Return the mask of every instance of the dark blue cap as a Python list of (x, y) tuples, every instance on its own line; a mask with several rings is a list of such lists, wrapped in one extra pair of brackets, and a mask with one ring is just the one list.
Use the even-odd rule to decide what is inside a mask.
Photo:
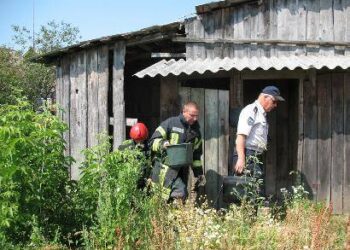
[(285, 99), (280, 95), (280, 91), (279, 90), (276, 86), (266, 86), (262, 91), (262, 93), (267, 94), (273, 96), (276, 100), (281, 101), (285, 101)]

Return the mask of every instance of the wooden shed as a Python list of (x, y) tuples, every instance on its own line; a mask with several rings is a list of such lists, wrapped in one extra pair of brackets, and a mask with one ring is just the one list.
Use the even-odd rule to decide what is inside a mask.
[[(268, 151), (265, 158), (266, 190), (268, 195), (279, 195), (281, 187), (290, 188), (293, 183), (293, 177), (289, 173), (294, 170), (300, 172), (311, 199), (318, 201), (332, 202), (335, 213), (350, 212), (350, 76), (349, 72), (350, 60), (350, 1), (346, 0), (231, 0), (196, 6), (197, 16), (185, 21), (186, 37), (173, 38), (173, 42), (186, 43), (186, 59), (174, 60), (163, 60), (135, 74), (140, 78), (157, 77), (167, 78), (168, 93), (179, 93), (180, 100), (189, 98), (200, 102), (202, 131), (205, 139), (203, 159), (209, 182), (207, 192), (212, 201), (219, 197), (222, 176), (229, 172), (228, 162), (232, 153), (235, 136), (235, 120), (241, 108), (255, 99), (264, 86), (271, 84), (277, 85), (286, 99), (285, 103), (280, 103), (276, 111), (270, 113), (268, 119), (270, 126)], [(164, 94), (161, 99), (169, 99), (165, 103), (173, 103), (174, 94)]]
[[(229, 174), (230, 162), (235, 140), (235, 120), (241, 108), (255, 99), (263, 87), (270, 84), (278, 85), (286, 101), (267, 117), (270, 125), (268, 152), (265, 157), (266, 193), (278, 196), (281, 188), (293, 186), (293, 177), (289, 174), (293, 169), (300, 172), (312, 199), (332, 203), (335, 213), (349, 213), (350, 206), (350, 169), (350, 0), (229, 0), (196, 6), (197, 15), (182, 22), (148, 28), (140, 31), (93, 40), (45, 55), (36, 61), (57, 64), (57, 101), (66, 111), (60, 114), (69, 125), (69, 132), (64, 135), (68, 145), (67, 152), (79, 161), (83, 160), (80, 151), (97, 143), (96, 134), (107, 130), (114, 139), (115, 149), (126, 136), (126, 125), (128, 118), (135, 118), (146, 123), (153, 130), (164, 119), (172, 115), (177, 115), (183, 102), (190, 99), (200, 104), (200, 123), (204, 140), (203, 160), (208, 182), (206, 189), (209, 198), (217, 206), (222, 206), (220, 191), (223, 175)], [(72, 165), (71, 176), (76, 179), (80, 174), (76, 167)], [(168, 59), (153, 58), (160, 52), (165, 53), (157, 55), (173, 57)]]
[(80, 174), (79, 165), (83, 159), (82, 150), (98, 144), (98, 134), (105, 133), (112, 137), (113, 148), (116, 149), (126, 137), (129, 128), (128, 123), (137, 120), (146, 123), (151, 131), (155, 130), (161, 117), (161, 112), (167, 104), (162, 107), (160, 103), (160, 79), (141, 79), (131, 76), (136, 72), (158, 61), (160, 56), (169, 55), (175, 55), (185, 57), (185, 44), (173, 43), (171, 39), (184, 35), (184, 26), (180, 21), (165, 25), (151, 27), (138, 31), (90, 40), (37, 57), (34, 61), (49, 64), (56, 64), (56, 101), (63, 110), (58, 114), (68, 125), (69, 131), (63, 135), (67, 143), (66, 154), (72, 156), (77, 162), (71, 166), (70, 173), (72, 179), (78, 179)]

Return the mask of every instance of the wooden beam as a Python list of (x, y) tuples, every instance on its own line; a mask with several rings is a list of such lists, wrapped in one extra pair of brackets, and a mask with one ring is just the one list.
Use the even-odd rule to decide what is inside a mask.
[(121, 143), (125, 140), (126, 133), (125, 116), (125, 112), (124, 89), (124, 77), (125, 55), (125, 51), (126, 51), (124, 42), (116, 42), (113, 52), (114, 53), (113, 68), (113, 116), (114, 120), (113, 135), (113, 149), (116, 150)]
[(197, 14), (202, 14), (213, 11), (219, 9), (227, 8), (240, 4), (247, 2), (261, 2), (257, 0), (227, 0), (225, 1), (215, 2), (207, 4), (196, 6), (196, 10)]
[(152, 52), (151, 54), (151, 58), (186, 58), (186, 53), (168, 53), (156, 52)]
[(148, 35), (141, 38), (136, 39), (132, 39), (132, 40), (126, 42), (126, 46), (128, 47), (132, 46), (136, 46), (137, 45), (149, 43), (161, 40), (169, 39), (175, 36), (173, 35), (159, 33), (156, 34)]
[(217, 39), (199, 38), (174, 37), (172, 40), (174, 42), (195, 43), (214, 44), (253, 44), (276, 45), (293, 45), (298, 46), (296, 45), (317, 46), (337, 46), (350, 47), (350, 42), (329, 41), (307, 40), (290, 40), (268, 39), (237, 39), (221, 38)]

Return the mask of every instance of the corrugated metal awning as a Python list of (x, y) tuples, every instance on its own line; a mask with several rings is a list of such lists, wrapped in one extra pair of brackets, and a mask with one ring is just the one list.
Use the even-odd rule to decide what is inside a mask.
[(260, 69), (265, 70), (273, 69), (277, 70), (286, 69), (293, 70), (299, 68), (306, 70), (307, 69), (319, 69), (324, 68), (333, 69), (337, 67), (344, 69), (348, 69), (350, 66), (350, 56), (337, 55), (329, 56), (307, 56), (303, 55), (297, 56), (291, 56), (269, 57), (235, 58), (230, 58), (198, 59), (194, 60), (190, 59), (186, 60), (182, 59), (176, 61), (175, 59), (167, 60), (162, 60), (142, 70), (134, 75), (140, 78), (147, 76), (154, 77), (158, 75), (167, 76), (170, 74), (177, 76), (183, 73), (189, 75), (190, 75), (196, 72), (202, 74), (207, 71), (214, 73), (221, 71), (228, 71), (234, 69), (241, 71), (245, 69), (252, 70)]

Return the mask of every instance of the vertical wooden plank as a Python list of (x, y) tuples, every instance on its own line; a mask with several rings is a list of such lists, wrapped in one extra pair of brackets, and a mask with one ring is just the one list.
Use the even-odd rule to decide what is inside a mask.
[(303, 152), (304, 146), (303, 148), (304, 142), (304, 95), (304, 91), (303, 93), (304, 87), (304, 78), (300, 78), (302, 79), (299, 79), (298, 94), (299, 95), (298, 100), (299, 100), (298, 105), (298, 141), (297, 160), (297, 170), (300, 174), (303, 168)]
[(333, 4), (334, 20), (332, 24), (334, 33), (334, 41), (343, 42), (345, 41), (346, 29), (346, 24), (347, 26), (346, 19), (346, 7), (345, 3), (347, 3), (343, 0), (333, 0)]
[(108, 63), (109, 59), (108, 56), (109, 52), (108, 50), (108, 46), (102, 46), (97, 49), (97, 62), (98, 84), (98, 133), (103, 133), (108, 134), (109, 121), (108, 110), (108, 82), (109, 78), (108, 71)]
[[(288, 100), (289, 98), (288, 105), (288, 113), (289, 111), (288, 120), (288, 135), (289, 147), (288, 154), (289, 160), (288, 158), (289, 172), (298, 170), (297, 166), (298, 160), (297, 162), (298, 152), (298, 142), (300, 133), (299, 128), (299, 105), (295, 105), (299, 103), (299, 89), (300, 79), (296, 80), (285, 82), (288, 87), (289, 93)], [(297, 175), (289, 175), (288, 182), (288, 187), (295, 184)], [(304, 76), (300, 76), (300, 78)]]
[(62, 120), (66, 123), (68, 127), (67, 131), (63, 133), (63, 138), (66, 143), (65, 151), (65, 155), (69, 156), (71, 155), (70, 146), (70, 118), (71, 92), (70, 71), (70, 56), (67, 56), (62, 59), (61, 58), (62, 76), (62, 101), (61, 108), (63, 109)]
[(97, 49), (91, 49), (86, 52), (86, 58), (87, 90), (88, 102), (87, 129), (88, 133), (87, 134), (87, 147), (92, 147), (98, 145), (98, 140), (97, 136), (99, 131), (98, 130), (98, 121), (99, 119), (98, 114), (98, 94), (99, 88), (98, 84), (97, 63)]
[(303, 163), (302, 173), (303, 175), (303, 181), (305, 185), (306, 190), (310, 193), (310, 198), (316, 198), (317, 188), (317, 165), (318, 161), (317, 154), (317, 112), (316, 89), (316, 73), (314, 70), (310, 70), (309, 75), (309, 80), (304, 82), (304, 126), (304, 140)]
[[(278, 39), (285, 40), (297, 40), (297, 29), (292, 29), (289, 27), (297, 27), (297, 17), (298, 19), (297, 13), (298, 9), (297, 8), (296, 0), (289, 1), (281, 0), (277, 0), (277, 35)], [(278, 46), (278, 55), (288, 56), (293, 53), (296, 49), (296, 47), (283, 45), (284, 46)]]
[[(179, 108), (181, 109), (185, 103), (191, 100), (191, 88), (189, 87), (179, 87), (179, 99), (180, 97)], [(176, 87), (176, 83), (175, 86), (173, 87)], [(163, 90), (166, 91), (166, 89)], [(165, 85), (164, 87), (166, 87)], [(164, 101), (165, 103), (165, 100)]]
[[(320, 40), (327, 41), (332, 41), (334, 40), (334, 28), (333, 21), (334, 23), (333, 16), (333, 1), (324, 1), (320, 0), (320, 21), (319, 28), (320, 26), (319, 35)], [(321, 46), (320, 49), (320, 54), (323, 55), (333, 55), (334, 53), (334, 47), (329, 47)], [(340, 25), (342, 24), (338, 24), (336, 25)]]
[[(240, 6), (237, 6), (234, 13), (234, 23), (233, 27), (234, 31), (234, 39), (244, 39), (244, 9), (241, 4)], [(234, 57), (243, 58), (245, 55), (244, 46), (241, 44), (237, 44), (235, 45), (234, 46)]]
[[(218, 123), (219, 130), (218, 151), (218, 172), (219, 176), (218, 181), (218, 187), (220, 191), (223, 183), (223, 176), (228, 176), (228, 161), (229, 139), (229, 91), (225, 90), (218, 90), (218, 106), (219, 104), (218, 111), (219, 116)], [(217, 197), (218, 201), (217, 206), (222, 208), (223, 203), (222, 196), (219, 192)]]
[[(241, 78), (241, 73), (237, 71), (233, 71), (230, 78), (230, 82), (229, 103), (230, 107), (229, 108), (229, 115), (232, 116), (228, 118), (231, 120), (234, 120), (234, 118), (238, 118), (238, 114), (237, 114), (243, 106), (243, 82)], [(229, 140), (229, 174), (232, 174), (233, 170), (232, 161), (232, 157), (234, 152), (236, 135), (237, 127), (235, 127), (231, 124), (230, 123)]]
[(330, 201), (330, 195), (331, 157), (331, 123), (332, 119), (331, 114), (331, 74), (318, 74), (317, 77), (317, 96), (318, 104), (317, 102), (318, 124), (318, 148), (317, 146), (318, 154), (318, 180), (317, 201), (326, 201), (328, 204)]
[[(270, 0), (269, 3), (269, 21), (270, 19), (269, 28), (269, 39), (277, 39), (277, 0)], [(270, 47), (270, 56), (276, 56), (276, 45), (274, 45)]]
[[(204, 174), (206, 169), (205, 166), (205, 117), (205, 98), (204, 89), (202, 88), (187, 88), (190, 89), (187, 93), (190, 93), (190, 97), (188, 99), (193, 101), (197, 103), (199, 107), (199, 117), (198, 122), (200, 127), (200, 131), (202, 136), (202, 151), (203, 153), (201, 157), (201, 158)], [(191, 177), (190, 183), (192, 183), (192, 174)], [(192, 187), (192, 184), (187, 185)]]
[[(316, 0), (312, 1), (307, 1), (306, 7), (307, 11), (306, 24), (307, 22), (306, 35), (306, 40), (319, 40), (319, 36), (320, 12), (320, 0)], [(310, 46), (306, 49), (308, 54), (318, 54), (319, 50), (319, 46)]]
[(198, 121), (200, 126), (200, 131), (203, 137), (204, 133), (204, 126), (205, 118), (204, 99), (204, 89), (202, 88), (191, 88), (190, 92), (190, 96), (189, 100), (191, 100), (197, 103), (199, 107), (199, 117)]
[[(188, 37), (191, 38), (204, 38), (204, 34), (203, 17), (202, 15), (198, 15), (198, 16), (194, 18), (189, 22), (187, 26), (188, 32)], [(206, 56), (205, 49), (205, 45), (201, 43), (187, 43), (186, 46), (186, 58), (197, 59), (199, 58), (204, 59)]]
[[(193, 38), (194, 28), (194, 23), (195, 19), (194, 18), (190, 18), (185, 20), (185, 32), (189, 38)], [(194, 48), (193, 50), (194, 44), (192, 43), (186, 43), (186, 58), (189, 59), (194, 59)]]
[[(222, 13), (223, 17), (222, 16), (223, 34), (223, 38), (226, 39), (233, 39), (234, 37), (234, 21), (235, 9), (233, 8), (225, 8)], [(232, 58), (234, 57), (234, 48), (232, 44), (224, 44), (223, 47), (223, 58), (227, 57)]]
[(126, 50), (124, 42), (117, 42), (114, 47), (113, 51), (114, 55), (113, 66), (113, 115), (114, 119), (113, 140), (113, 149), (116, 150), (121, 143), (125, 140), (126, 134), (125, 112), (124, 89), (124, 74), (125, 58), (125, 54)]
[(205, 89), (205, 166), (207, 183), (206, 184), (206, 192), (209, 203), (215, 206), (215, 203), (218, 196), (218, 140), (219, 136), (218, 119), (218, 91), (216, 90)]
[(344, 90), (344, 73), (332, 73), (332, 109), (331, 107), (332, 115), (332, 159), (331, 182), (331, 200), (333, 204), (333, 209), (334, 213), (342, 213), (343, 184), (344, 172), (344, 98), (343, 94)]
[[(221, 38), (223, 37), (222, 16), (222, 10), (220, 9), (205, 14), (203, 17), (204, 33), (204, 38), (209, 39), (216, 39)], [(206, 47), (206, 58), (211, 58), (222, 57), (222, 45), (220, 44), (206, 44), (205, 49)]]
[[(350, 42), (350, 0), (344, 0), (344, 11), (345, 19), (343, 20), (346, 25), (345, 26), (345, 40), (346, 42)], [(345, 52), (344, 54), (348, 56), (350, 55), (350, 48), (348, 47), (345, 48)]]
[[(264, 39), (269, 39), (270, 31), (270, 4), (268, 1), (264, 1), (259, 7), (258, 18), (258, 24), (259, 22), (258, 29), (258, 33), (257, 38)], [(261, 56), (270, 57), (270, 49), (271, 51), (270, 45), (258, 45), (258, 54), (256, 55)]]
[(160, 120), (162, 121), (172, 116), (178, 115), (181, 110), (179, 101), (180, 101), (178, 96), (179, 90), (179, 85), (177, 79), (173, 76), (169, 76), (171, 77), (161, 78), (160, 93)]
[(343, 213), (349, 213), (350, 211), (350, 198), (349, 200), (350, 194), (350, 72), (345, 72), (344, 87), (344, 139), (344, 143), (345, 147), (344, 152), (345, 157), (344, 160), (344, 179), (343, 200)]
[[(298, 1), (297, 10), (297, 14), (296, 12), (297, 18), (297, 30), (296, 39), (299, 40), (306, 40), (307, 19), (307, 12), (305, 6), (307, 6), (307, 1), (309, 0), (300, 0)], [(304, 46), (298, 46), (296, 52), (297, 55), (305, 55), (306, 53), (306, 47)]]
[(62, 69), (61, 62), (60, 64), (56, 66), (56, 83), (55, 88), (56, 86), (55, 96), (57, 111), (56, 115), (62, 120), (63, 118), (63, 111), (61, 110), (63, 99), (63, 80)]
[(71, 179), (76, 180), (80, 178), (80, 171), (79, 167), (83, 159), (83, 155), (81, 151), (87, 147), (87, 93), (86, 70), (86, 55), (84, 51), (75, 54), (72, 59), (70, 67), (71, 94), (70, 117), (70, 145), (71, 155), (76, 161), (71, 167)]

